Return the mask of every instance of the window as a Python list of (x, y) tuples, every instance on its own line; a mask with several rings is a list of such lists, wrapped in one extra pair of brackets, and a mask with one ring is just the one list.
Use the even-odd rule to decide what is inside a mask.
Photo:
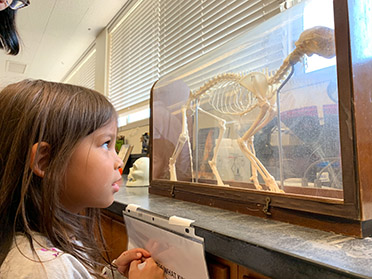
[(134, 105), (142, 104), (149, 99), (149, 95), (152, 84), (158, 79), (158, 35), (158, 22), (157, 15), (159, 11), (158, 5), (158, 1), (150, 0), (141, 0), (133, 2), (126, 10), (119, 22), (109, 29), (109, 99), (115, 107), (118, 112), (125, 110), (132, 109)]
[(109, 71), (108, 92), (109, 98), (119, 113), (124, 113), (148, 104), (151, 87), (156, 80), (218, 47), (229, 40), (280, 12), (280, 6), (285, 0), (254, 0), (250, 1), (240, 0), (223, 1), (219, 0), (187, 0), (183, 1), (163, 0), (137, 0), (130, 3), (119, 18), (109, 27)]
[(121, 127), (134, 122), (146, 119), (149, 119), (150, 115), (150, 110), (148, 106), (144, 106), (144, 107), (137, 108), (139, 109), (128, 111), (130, 112), (120, 114), (118, 120), (118, 126)]
[(372, 49), (371, 47), (372, 43), (372, 39), (371, 35), (372, 31), (372, 20), (371, 16), (372, 6), (372, 0), (360, 0), (355, 2), (351, 11), (350, 17), (353, 18), (352, 22), (359, 27), (357, 28), (352, 28), (352, 32), (355, 32), (350, 36), (355, 36), (355, 40), (352, 41), (352, 47), (354, 50), (355, 55), (352, 59), (356, 62), (365, 62), (365, 60), (370, 60), (372, 57)]
[[(308, 29), (317, 26), (325, 26), (334, 29), (333, 5), (333, 1), (315, 0), (306, 5), (304, 11), (304, 29)], [(315, 55), (306, 58), (307, 66), (305, 72), (308, 73), (328, 67), (336, 65), (336, 57), (329, 59), (324, 58), (317, 55)], [(320, 5), (323, 9), (318, 9)]]
[(68, 74), (63, 80), (63, 82), (86, 87), (91, 89), (95, 89), (95, 74), (96, 54), (96, 50), (93, 46), (83, 57), (77, 64)]

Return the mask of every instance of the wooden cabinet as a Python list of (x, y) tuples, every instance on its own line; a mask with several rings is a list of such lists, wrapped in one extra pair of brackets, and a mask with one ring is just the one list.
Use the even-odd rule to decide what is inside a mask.
[[(101, 216), (101, 221), (103, 233), (107, 246), (109, 255), (111, 260), (117, 258), (121, 253), (127, 249), (128, 243), (126, 228), (121, 216), (114, 214), (107, 210), (103, 210)], [(227, 260), (212, 255), (207, 253), (206, 258), (210, 279), (259, 279), (268, 278), (254, 271)]]
[[(372, 119), (371, 85), (372, 59), (370, 43), (369, 2), (355, 0), (309, 1), (288, 1), (296, 4), (242, 33), (237, 37), (162, 77), (157, 81), (152, 90), (150, 131), (151, 139), (151, 172), (150, 193), (221, 208), (233, 211), (358, 237), (372, 236), (372, 155), (371, 151)], [(319, 10), (327, 13), (328, 24), (314, 29), (306, 24), (310, 18), (317, 20)], [(310, 63), (313, 58), (323, 56), (323, 62)], [(276, 102), (269, 117), (267, 106)], [(304, 59), (295, 59), (291, 54), (301, 55)], [(307, 67), (318, 63), (318, 69)], [(333, 48), (337, 56), (332, 60)], [(270, 74), (265, 78), (261, 71)], [(324, 1), (330, 4), (326, 10)], [(262, 86), (262, 94), (258, 85)], [(259, 104), (264, 99), (266, 103)]]
[(238, 279), (260, 279), (269, 278), (252, 270), (242, 266), (238, 266)]
[(207, 253), (206, 257), (210, 279), (260, 279), (269, 278), (252, 270), (232, 262), (212, 255)]
[(112, 213), (106, 210), (105, 209), (101, 215), (101, 222), (103, 233), (107, 246), (110, 260), (116, 259), (123, 251), (127, 250), (128, 241), (127, 238), (126, 228), (123, 222), (118, 215)]
[(229, 279), (238, 278), (238, 265), (229, 261), (223, 259), (212, 255), (207, 253), (206, 257), (210, 278), (217, 279)]

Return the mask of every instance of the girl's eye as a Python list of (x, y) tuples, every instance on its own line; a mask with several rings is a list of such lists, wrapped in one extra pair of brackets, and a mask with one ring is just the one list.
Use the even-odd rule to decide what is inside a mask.
[(105, 142), (102, 146), (103, 148), (108, 149), (109, 149), (110, 141)]

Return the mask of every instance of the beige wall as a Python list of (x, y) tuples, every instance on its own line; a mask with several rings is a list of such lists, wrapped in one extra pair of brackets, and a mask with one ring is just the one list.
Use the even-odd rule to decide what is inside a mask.
[(107, 50), (107, 31), (105, 28), (97, 37), (95, 42), (96, 46), (96, 57), (95, 78), (95, 90), (107, 96), (106, 83), (107, 66), (107, 58), (106, 60), (107, 53), (106, 48)]
[(141, 153), (142, 148), (142, 144), (140, 140), (142, 135), (143, 134), (147, 132), (148, 134), (149, 132), (149, 119), (143, 120), (130, 124), (119, 129), (118, 135), (124, 135), (128, 145), (129, 144), (130, 144), (134, 146), (132, 153), (133, 154), (137, 154)]

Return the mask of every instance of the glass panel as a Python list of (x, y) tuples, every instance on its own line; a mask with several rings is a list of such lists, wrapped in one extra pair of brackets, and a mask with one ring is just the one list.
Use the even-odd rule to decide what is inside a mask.
[[(153, 90), (153, 179), (162, 179), (203, 183), (225, 187), (235, 187), (266, 191), (339, 199), (343, 199), (339, 127), (337, 77), (334, 43), (332, 0), (314, 1), (301, 2), (207, 54), (159, 80)], [(317, 5), (325, 13), (320, 20), (325, 17), (332, 19), (325, 22), (316, 20)]]

